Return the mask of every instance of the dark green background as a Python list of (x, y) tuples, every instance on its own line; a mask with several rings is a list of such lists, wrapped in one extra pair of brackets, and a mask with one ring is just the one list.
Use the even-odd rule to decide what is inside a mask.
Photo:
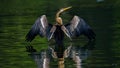
[[(85, 19), (88, 24), (92, 27), (96, 34), (96, 43), (95, 48), (91, 53), (91, 54), (86, 61), (86, 66), (85, 64), (84, 68), (120, 68), (120, 0), (105, 0), (102, 2), (96, 2), (96, 0), (50, 0), (52, 1), (46, 0), (0, 0), (0, 68), (35, 68), (37, 67), (33, 60), (27, 55), (29, 53), (25, 52), (25, 46), (29, 44), (29, 43), (24, 42), (26, 34), (31, 27), (34, 22), (37, 18), (38, 17), (44, 14), (46, 15), (49, 21), (49, 23), (55, 23), (55, 15), (57, 11), (61, 8), (71, 6), (73, 6), (72, 9), (68, 10), (68, 11), (63, 13), (61, 16), (63, 19), (64, 23), (68, 23), (74, 15), (77, 15)], [(33, 42), (30, 44), (32, 45), (39, 51), (42, 49), (46, 49), (48, 46), (47, 39), (45, 38), (40, 38), (38, 35)], [(71, 61), (69, 62), (67, 62), (66, 68), (74, 68), (70, 65), (72, 64)], [(83, 43), (82, 42), (82, 41), (78, 43), (79, 44)]]

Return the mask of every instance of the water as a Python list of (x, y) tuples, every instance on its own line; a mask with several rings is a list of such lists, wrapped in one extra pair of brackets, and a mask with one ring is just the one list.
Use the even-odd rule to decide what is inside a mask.
[[(72, 0), (70, 1), (66, 0), (54, 1), (56, 0), (51, 1), (47, 1), (43, 0), (39, 1), (40, 0), (32, 1), (27, 0), (25, 1), (17, 0), (13, 0), (9, 1), (5, 0), (4, 1), (0, 1), (0, 45), (0, 68), (37, 68), (37, 65), (33, 59), (27, 54), (29, 54), (26, 50), (25, 46), (31, 45), (36, 49), (38, 54), (40, 54), (40, 53), (48, 50), (48, 45), (53, 44), (55, 43), (50, 42), (48, 43), (46, 38), (40, 38), (38, 35), (32, 43), (28, 43), (24, 42), (25, 38), (25, 36), (34, 22), (37, 18), (38, 17), (44, 14), (46, 14), (47, 17), (50, 23), (55, 23), (55, 15), (58, 10), (59, 9), (64, 7), (73, 6), (73, 8), (62, 14), (61, 17), (63, 18), (63, 22), (65, 23), (69, 22), (74, 15), (77, 15), (85, 19), (88, 24), (92, 27), (96, 34), (96, 39), (95, 44), (89, 44), (91, 45), (88, 44), (90, 47), (84, 47), (87, 43), (87, 41), (86, 37), (82, 36), (78, 39), (75, 39), (75, 41), (73, 41), (72, 46), (73, 46), (71, 50), (79, 52), (83, 59), (77, 66), (82, 66), (77, 68), (119, 68), (120, 66), (120, 39), (119, 33), (120, 29), (119, 28), (120, 26), (119, 21), (120, 23), (119, 16), (120, 18), (119, 10), (120, 12), (118, 5), (119, 5), (119, 1), (106, 1), (98, 3), (95, 1), (86, 1), (82, 0), (78, 1)], [(65, 68), (76, 68), (76, 63), (69, 57), (67, 57), (64, 64)], [(57, 68), (58, 66), (58, 60), (56, 59), (52, 59), (50, 66), (52, 68)], [(69, 47), (72, 44), (68, 44), (69, 40), (67, 38), (65, 41), (65, 48)], [(93, 50), (90, 45), (94, 46)], [(71, 51), (70, 54), (72, 54)]]

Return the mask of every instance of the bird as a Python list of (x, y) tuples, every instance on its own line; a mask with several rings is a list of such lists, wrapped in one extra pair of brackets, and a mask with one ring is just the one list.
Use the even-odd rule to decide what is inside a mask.
[(89, 40), (95, 39), (95, 35), (96, 36), (93, 30), (90, 26), (90, 25), (87, 24), (84, 19), (76, 15), (74, 15), (74, 16), (70, 22), (64, 25), (61, 17), (60, 16), (61, 13), (73, 7), (71, 7), (70, 5), (70, 7), (62, 8), (56, 13), (56, 19), (55, 17), (56, 22), (57, 23), (53, 24), (48, 23), (48, 21), (46, 15), (41, 15), (43, 16), (38, 17), (34, 24), (33, 24), (31, 28), (27, 34), (26, 37), (26, 41), (29, 42), (30, 42), (38, 35), (41, 37), (45, 37), (49, 40), (48, 41), (53, 38), (54, 38), (55, 42), (58, 44), (63, 43), (64, 37), (65, 34), (71, 41), (74, 37), (77, 37), (81, 35), (85, 35)]

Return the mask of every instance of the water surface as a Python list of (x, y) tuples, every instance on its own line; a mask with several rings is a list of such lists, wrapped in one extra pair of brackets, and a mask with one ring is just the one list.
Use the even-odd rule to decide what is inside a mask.
[[(51, 1), (41, 0), (32, 1), (26, 0), (27, 1), (16, 0), (12, 0), (8, 1), (6, 0), (2, 0), (4, 1), (0, 1), (0, 49), (0, 68), (37, 68), (37, 65), (34, 61), (29, 55), (28, 57), (28, 52), (26, 52), (26, 50), (25, 46), (30, 45), (31, 45), (39, 52), (41, 52), (41, 50), (47, 50), (49, 44), (46, 38), (40, 38), (38, 35), (32, 43), (27, 43), (23, 40), (25, 40), (25, 36), (31, 27), (34, 22), (37, 18), (38, 17), (44, 14), (46, 15), (49, 21), (49, 23), (55, 23), (55, 15), (57, 11), (61, 8), (70, 6), (74, 7), (68, 11), (63, 13), (61, 16), (63, 19), (63, 23), (68, 23), (74, 15), (77, 15), (85, 19), (86, 22), (92, 27), (96, 34), (96, 36), (95, 47), (91, 50), (89, 50), (90, 47), (87, 48), (87, 51), (86, 50), (81, 53), (85, 53), (87, 52), (87, 57), (83, 56), (84, 60), (82, 60), (81, 64), (81, 68), (119, 68), (120, 66), (120, 40), (120, 22), (119, 17), (120, 19), (119, 8), (119, 1), (110, 1), (106, 0), (102, 2), (98, 3), (94, 0), (90, 1), (79, 0), (81, 1), (72, 0), (70, 1), (66, 0), (54, 1), (56, 0)], [(87, 42), (87, 38), (83, 36), (82, 36), (72, 42), (74, 43), (73, 44), (74, 48), (78, 47), (78, 50), (81, 50), (81, 47), (84, 47)], [(75, 64), (70, 58), (66, 58), (65, 61), (65, 68), (76, 68)], [(58, 63), (56, 59), (55, 60), (51, 62), (51, 68), (57, 68)], [(68, 39), (65, 39), (65, 48), (67, 48), (70, 44)]]

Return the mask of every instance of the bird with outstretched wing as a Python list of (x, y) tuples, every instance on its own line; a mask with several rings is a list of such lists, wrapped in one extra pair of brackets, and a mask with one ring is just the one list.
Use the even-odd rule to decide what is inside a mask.
[(56, 42), (57, 43), (59, 44), (63, 42), (64, 36), (65, 33), (67, 36), (68, 37), (72, 40), (73, 37), (77, 37), (81, 35), (85, 35), (89, 40), (95, 39), (95, 34), (92, 29), (83, 19), (78, 16), (75, 15), (71, 21), (69, 21), (71, 22), (65, 25), (63, 25), (62, 19), (63, 18), (59, 17), (60, 13), (61, 13), (66, 10), (72, 7), (66, 7), (68, 8), (64, 8), (60, 9), (56, 15), (56, 21), (57, 23), (53, 25), (49, 23), (48, 23), (46, 15), (43, 15), (37, 19), (33, 25), (30, 30), (27, 34), (26, 37), (26, 41), (30, 42), (36, 37), (34, 36), (40, 35), (41, 37), (45, 37), (49, 40), (52, 38), (54, 38)]

